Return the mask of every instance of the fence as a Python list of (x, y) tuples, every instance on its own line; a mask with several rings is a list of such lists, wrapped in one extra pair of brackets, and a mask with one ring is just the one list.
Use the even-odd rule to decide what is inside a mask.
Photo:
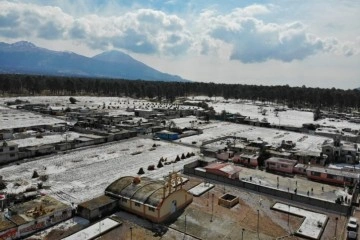
[(237, 179), (232, 179), (214, 174), (206, 172), (201, 171), (197, 171), (195, 168), (199, 166), (199, 162), (197, 161), (184, 165), (184, 173), (186, 174), (198, 176), (202, 178), (208, 179), (220, 182), (242, 188), (265, 194), (301, 203), (320, 208), (329, 210), (343, 214), (348, 215), (351, 213), (351, 206), (344, 205), (329, 201), (309, 196), (306, 196), (289, 192), (279, 189), (261, 185), (254, 183)]

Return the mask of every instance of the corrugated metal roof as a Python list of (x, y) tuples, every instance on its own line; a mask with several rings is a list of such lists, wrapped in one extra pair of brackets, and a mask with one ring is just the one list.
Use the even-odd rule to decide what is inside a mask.
[(123, 177), (117, 180), (108, 186), (105, 191), (111, 193), (120, 197), (124, 197), (129, 199), (154, 206), (157, 206), (162, 201), (163, 193), (163, 188), (166, 182), (162, 180), (153, 180), (149, 178), (145, 177), (141, 178), (141, 180), (138, 184), (132, 183), (135, 177), (127, 176), (128, 177)]

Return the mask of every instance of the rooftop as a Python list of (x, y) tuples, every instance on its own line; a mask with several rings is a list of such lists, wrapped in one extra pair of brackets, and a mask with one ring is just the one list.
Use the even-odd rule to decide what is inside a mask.
[(100, 207), (104, 206), (108, 204), (117, 201), (107, 196), (103, 195), (98, 197), (82, 203), (78, 205), (78, 206), (89, 209), (89, 210), (93, 210)]
[(42, 196), (40, 198), (10, 207), (9, 211), (11, 215), (10, 219), (17, 224), (22, 224), (31, 221), (40, 217), (52, 214), (55, 211), (69, 208), (69, 206), (49, 196)]
[(158, 206), (162, 200), (165, 181), (159, 180), (153, 180), (149, 178), (145, 177), (141, 178), (139, 183), (134, 183), (135, 177), (129, 176), (125, 176), (127, 177), (122, 177), (115, 181), (106, 188), (105, 192), (116, 195), (122, 197), (129, 198), (129, 199), (154, 206)]

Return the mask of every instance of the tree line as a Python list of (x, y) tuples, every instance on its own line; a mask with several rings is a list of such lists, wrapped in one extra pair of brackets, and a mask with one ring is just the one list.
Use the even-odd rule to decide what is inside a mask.
[(210, 97), (221, 96), (227, 99), (245, 99), (266, 102), (273, 102), (290, 106), (308, 108), (336, 108), (340, 110), (345, 110), (349, 108), (360, 110), (360, 90), (353, 90), (310, 88), (305, 86), (299, 87), (290, 87), (289, 85), (277, 86), (248, 85), (238, 84), (221, 84), (198, 82), (168, 82), (135, 80), (74, 77), (40, 76), (32, 75), (0, 74), (0, 93), (5, 96), (14, 95), (82, 95), (105, 96), (123, 96), (141, 98), (149, 98), (166, 99), (173, 102), (177, 97), (186, 97), (196, 95), (204, 95)]

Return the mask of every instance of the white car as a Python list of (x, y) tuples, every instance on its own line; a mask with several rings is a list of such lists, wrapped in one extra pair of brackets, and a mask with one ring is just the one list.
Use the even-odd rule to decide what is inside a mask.
[(357, 218), (353, 217), (350, 217), (347, 225), (347, 230), (350, 231), (357, 231), (358, 227), (358, 222)]

